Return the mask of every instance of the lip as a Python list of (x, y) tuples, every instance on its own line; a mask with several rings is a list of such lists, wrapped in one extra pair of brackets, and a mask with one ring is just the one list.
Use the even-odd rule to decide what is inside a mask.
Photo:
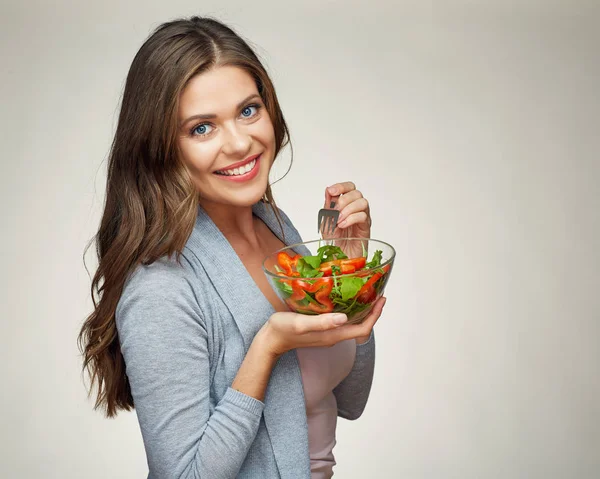
[[(228, 170), (240, 167), (256, 159), (256, 163), (253, 169), (246, 173), (242, 175), (230, 176), (219, 174), (214, 172), (215, 176), (219, 177), (221, 179), (226, 181), (237, 182), (243, 182), (248, 181), (254, 178), (258, 175), (260, 164), (261, 154), (257, 154), (259, 155), (254, 155), (245, 160), (234, 164), (226, 168)], [(222, 170), (216, 170), (219, 171), (224, 171)]]
[(236, 163), (230, 165), (225, 168), (217, 170), (216, 171), (232, 170), (233, 169), (238, 168), (245, 165), (250, 162), (259, 157), (262, 154), (256, 154)]

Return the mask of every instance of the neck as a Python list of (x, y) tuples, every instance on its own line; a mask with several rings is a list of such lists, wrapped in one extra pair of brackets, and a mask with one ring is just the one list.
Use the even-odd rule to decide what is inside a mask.
[(251, 206), (243, 207), (239, 207), (217, 203), (205, 202), (200, 201), (200, 205), (226, 238), (231, 242), (237, 243), (242, 241), (252, 246), (257, 246), (259, 242), (256, 226), (256, 221)]

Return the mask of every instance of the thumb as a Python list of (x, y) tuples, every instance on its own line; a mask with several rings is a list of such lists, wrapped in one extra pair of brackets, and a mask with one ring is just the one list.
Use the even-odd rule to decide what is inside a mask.
[(325, 191), (325, 197), (324, 208), (329, 208), (330, 203), (332, 198), (331, 194), (328, 192), (328, 188), (326, 186)]
[(326, 313), (313, 316), (309, 315), (297, 314), (295, 329), (298, 333), (302, 334), (317, 331), (324, 331), (336, 328), (346, 323), (348, 318), (347, 318), (346, 314), (340, 313)]

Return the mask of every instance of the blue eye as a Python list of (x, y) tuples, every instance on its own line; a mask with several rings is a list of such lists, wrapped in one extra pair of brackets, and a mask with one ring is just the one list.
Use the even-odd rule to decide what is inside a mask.
[(242, 116), (246, 118), (250, 118), (254, 116), (258, 111), (258, 105), (249, 105), (242, 110)]
[(193, 129), (192, 133), (201, 136), (207, 135), (211, 131), (212, 127), (208, 124), (201, 124), (199, 125)]

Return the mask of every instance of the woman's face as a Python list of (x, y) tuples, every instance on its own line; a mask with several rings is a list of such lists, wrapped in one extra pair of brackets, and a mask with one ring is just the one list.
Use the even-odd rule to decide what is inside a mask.
[(209, 70), (192, 78), (181, 94), (178, 116), (179, 125), (178, 142), (182, 159), (189, 169), (201, 196), (201, 201), (239, 206), (249, 206), (257, 202), (263, 195), (267, 187), (269, 171), (274, 159), (275, 147), (275, 138), (273, 125), (252, 76), (240, 68), (225, 66)]

